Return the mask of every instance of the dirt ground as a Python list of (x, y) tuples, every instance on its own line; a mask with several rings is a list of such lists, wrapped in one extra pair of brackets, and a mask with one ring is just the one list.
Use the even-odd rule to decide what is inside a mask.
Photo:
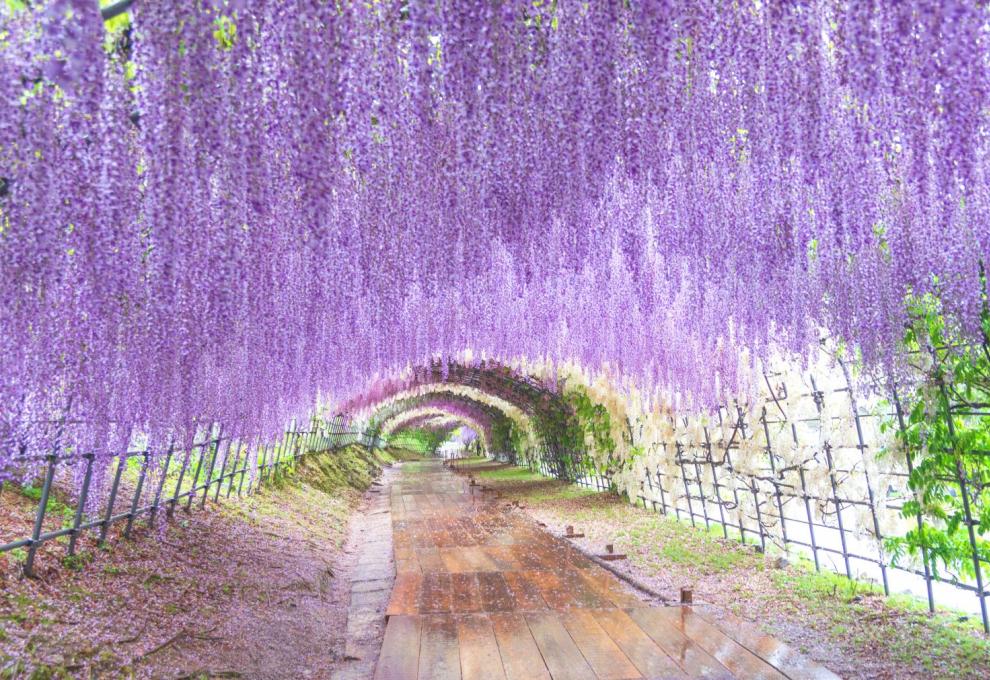
[[(345, 485), (324, 491), (298, 478), (247, 498), (208, 505), (206, 510), (177, 511), (173, 519), (152, 530), (137, 524), (131, 541), (115, 535), (104, 550), (88, 539), (78, 560), (64, 560), (65, 545), (49, 542), (39, 554), (37, 579), (22, 578), (16, 556), (0, 556), (0, 678), (29, 678), (327, 678), (343, 654), (349, 587), (337, 574), (350, 568), (342, 547), (350, 519), (371, 497)], [(7, 532), (29, 526), (34, 503), (8, 487), (0, 498), (0, 522)], [(362, 475), (362, 483), (370, 483), (372, 475)]]
[(470, 460), (461, 469), (497, 491), (508, 505), (517, 500), (522, 511), (561, 536), (569, 524), (585, 537), (572, 540), (589, 554), (602, 554), (609, 542), (628, 559), (611, 563), (671, 602), (679, 601), (681, 587), (692, 587), (695, 602), (709, 603), (748, 620), (844, 677), (884, 680), (947, 678), (990, 678), (990, 642), (974, 618), (946, 612), (930, 617), (924, 604), (902, 596), (887, 599), (872, 585), (853, 582), (831, 573), (818, 574), (794, 558), (795, 565), (779, 563), (776, 555), (763, 555), (735, 540), (725, 540), (714, 524), (711, 532), (636, 506), (615, 495), (595, 493), (517, 468)]

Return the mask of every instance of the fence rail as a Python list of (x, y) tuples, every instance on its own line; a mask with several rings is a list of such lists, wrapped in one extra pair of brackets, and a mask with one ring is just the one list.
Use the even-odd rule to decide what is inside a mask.
[[(898, 589), (926, 598), (930, 612), (936, 611), (936, 601), (977, 611), (985, 632), (990, 633), (986, 576), (990, 571), (984, 535), (979, 533), (981, 511), (985, 514), (990, 480), (985, 451), (975, 450), (961, 457), (954, 472), (937, 478), (965, 508), (959, 540), (969, 547), (968, 566), (939, 566), (931, 552), (923, 547), (917, 557), (892, 555), (887, 543), (916, 528), (946, 526), (938, 517), (904, 514), (905, 503), (918, 500), (908, 481), (918, 461), (908, 448), (900, 457), (881, 453), (892, 441), (881, 436), (881, 423), (902, 433), (906, 430), (904, 408), (896, 391), (885, 398), (858, 396), (847, 370), (838, 361), (839, 370), (803, 373), (804, 390), (788, 388), (782, 376), (766, 375), (766, 388), (755, 410), (736, 405), (722, 407), (713, 421), (672, 422), (679, 430), (652, 445), (652, 452), (624, 465), (627, 471), (610, 459), (606, 464), (588, 465), (585, 452), (560, 452), (543, 445), (523, 454), (490, 454), (499, 461), (526, 465), (534, 471), (601, 491), (617, 489), (642, 506), (749, 544), (764, 552), (772, 545), (787, 553), (796, 550), (809, 556), (818, 572), (826, 568), (851, 578), (866, 578), (879, 583), (887, 595)], [(949, 413), (986, 423), (990, 412), (951, 404)]]
[[(347, 430), (341, 417), (307, 430), (299, 429), (293, 422), (279, 440), (259, 445), (254, 439), (225, 432), (222, 426), (215, 425), (186, 451), (180, 452), (171, 443), (162, 451), (142, 450), (121, 452), (108, 461), (98, 461), (94, 454), (53, 451), (43, 456), (27, 454), (13, 457), (7, 472), (22, 471), (29, 466), (43, 466), (38, 476), (41, 486), (31, 534), (0, 544), (0, 554), (26, 548), (23, 570), (26, 576), (33, 576), (38, 548), (47, 542), (67, 537), (66, 555), (73, 556), (77, 553), (79, 539), (89, 531), (96, 533), (97, 545), (104, 545), (113, 524), (126, 521), (123, 536), (130, 539), (136, 519), (146, 517), (151, 528), (163, 512), (168, 519), (178, 509), (190, 512), (195, 504), (204, 509), (209, 500), (219, 504), (222, 493), (224, 498), (251, 494), (282, 472), (285, 467), (311, 453), (337, 449), (356, 443), (379, 449), (382, 440), (365, 432)], [(53, 518), (48, 508), (59, 477), (66, 477), (70, 472), (75, 473), (75, 495), (71, 519), (65, 517), (58, 528), (45, 529)], [(107, 479), (101, 476), (104, 489), (94, 489), (94, 472), (112, 473), (109, 489), (105, 489)], [(175, 465), (180, 460), (173, 488), (167, 490), (167, 483)], [(136, 478), (124, 480), (124, 472), (135, 465), (130, 461), (136, 461)], [(128, 502), (121, 504), (121, 493), (127, 494)]]

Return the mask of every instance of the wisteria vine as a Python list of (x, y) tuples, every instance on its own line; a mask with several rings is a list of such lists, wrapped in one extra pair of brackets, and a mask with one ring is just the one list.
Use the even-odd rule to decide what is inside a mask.
[(0, 422), (3, 457), (25, 445), (42, 446), (62, 417), (84, 422), (75, 444), (104, 452), (113, 431), (136, 425), (158, 441), (214, 421), (235, 422), (264, 435), (317, 399), (353, 394), (373, 376), (472, 349), (480, 356), (549, 358), (614, 370), (641, 384), (707, 407), (740, 388), (746, 365), (780, 351), (806, 356), (822, 328), (856, 348), (867, 368), (894, 374), (908, 295), (935, 294), (964, 338), (980, 339), (981, 267), (990, 246), (987, 139), (990, 59), (987, 4), (952, 0), (744, 2), (387, 0), (366, 2), (196, 0), (179, 4), (137, 0), (127, 30), (108, 33), (92, 0), (51, 0), (0, 8)]

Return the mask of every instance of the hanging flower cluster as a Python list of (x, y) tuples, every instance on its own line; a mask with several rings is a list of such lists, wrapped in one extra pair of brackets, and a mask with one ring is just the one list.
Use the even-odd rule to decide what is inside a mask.
[(743, 2), (465, 2), (456, 0), (135, 2), (130, 29), (110, 36), (91, 0), (50, 0), (0, 12), (0, 432), (4, 457), (66, 414), (86, 424), (73, 444), (101, 449), (115, 429), (137, 426), (158, 442), (217, 420), (266, 434), (321, 395), (352, 394), (371, 377), (471, 348), (489, 358), (546, 357), (615, 372), (704, 408), (739, 387), (746, 364), (780, 350), (805, 355), (822, 327), (859, 350), (867, 368), (896, 369), (893, 348), (905, 318), (904, 295), (935, 292), (966, 338), (979, 336), (980, 266), (990, 247), (986, 110), (990, 104), (990, 50), (985, 6), (960, 0)]

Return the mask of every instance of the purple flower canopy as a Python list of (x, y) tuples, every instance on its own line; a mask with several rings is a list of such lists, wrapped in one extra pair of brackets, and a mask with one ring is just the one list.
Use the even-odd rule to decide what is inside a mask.
[(54, 0), (4, 12), (0, 27), (0, 419), (5, 450), (65, 413), (88, 424), (78, 444), (100, 449), (123, 424), (149, 430), (154, 441), (214, 420), (267, 435), (322, 394), (343, 398), (377, 375), (470, 348), (489, 357), (571, 359), (593, 370), (606, 364), (637, 382), (709, 405), (740, 384), (742, 346), (750, 361), (780, 350), (806, 356), (823, 328), (859, 350), (867, 369), (894, 370), (906, 295), (935, 292), (966, 338), (979, 338), (980, 268), (990, 245), (987, 170), (990, 57), (987, 10), (976, 2), (700, 2), (385, 0), (377, 3), (267, 0), (172, 3), (137, 0), (127, 36), (109, 36), (92, 1)]

